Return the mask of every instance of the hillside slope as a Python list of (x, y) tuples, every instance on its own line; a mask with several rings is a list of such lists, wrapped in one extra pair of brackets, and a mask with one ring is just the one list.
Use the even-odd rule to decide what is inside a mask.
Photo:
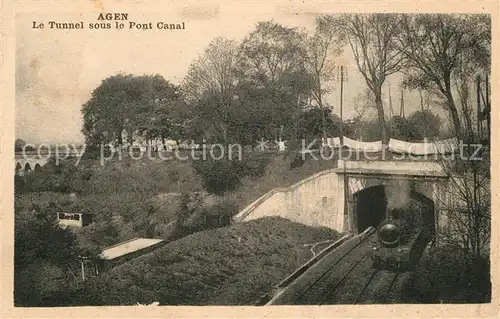
[(309, 227), (280, 218), (265, 218), (245, 223), (197, 233), (168, 244), (151, 253), (114, 268), (108, 272), (87, 282), (84, 290), (78, 294), (95, 300), (81, 300), (80, 303), (126, 305), (158, 301), (162, 305), (250, 305), (255, 303), (262, 294), (268, 291), (313, 256), (306, 244), (338, 238), (339, 234), (330, 229)]

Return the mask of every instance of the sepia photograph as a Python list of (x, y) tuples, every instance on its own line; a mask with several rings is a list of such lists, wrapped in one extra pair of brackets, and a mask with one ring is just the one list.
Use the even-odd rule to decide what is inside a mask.
[(489, 13), (377, 12), (339, 12), (336, 8), (296, 12), (277, 6), (271, 11), (245, 5), (234, 12), (214, 3), (190, 3), (160, 12), (116, 11), (102, 3), (91, 11), (18, 12), (15, 16), (15, 88), (12, 144), (1, 145), (14, 153), (13, 190), (13, 214), (13, 307), (140, 306), (289, 306), (490, 304), (492, 300), (492, 178), (490, 155), (495, 129), (491, 127), (491, 102), (495, 83), (492, 79), (492, 17)]

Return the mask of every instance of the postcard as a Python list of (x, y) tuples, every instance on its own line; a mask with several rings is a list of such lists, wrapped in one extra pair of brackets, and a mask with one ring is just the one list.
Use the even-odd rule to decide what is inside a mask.
[(2, 208), (2, 310), (4, 317), (305, 317), (494, 317), (498, 316), (498, 216), (491, 212), (497, 208), (498, 114), (490, 107), (498, 102), (498, 2), (442, 2), (287, 1), (279, 2), (195, 1), (134, 2), (130, 1), (21, 2), (3, 1), (2, 20), (1, 198)]

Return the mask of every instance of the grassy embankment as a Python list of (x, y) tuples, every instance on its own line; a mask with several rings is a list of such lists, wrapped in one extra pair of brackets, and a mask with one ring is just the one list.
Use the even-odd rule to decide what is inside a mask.
[[(181, 194), (191, 193), (187, 204), (191, 207), (191, 213), (194, 217), (209, 213), (215, 215), (218, 209), (224, 210), (224, 214), (233, 215), (250, 203), (275, 187), (286, 187), (317, 172), (334, 166), (334, 161), (306, 161), (300, 166), (294, 164), (294, 156), (285, 154), (270, 154), (252, 160), (247, 166), (258, 166), (259, 174), (244, 176), (235, 190), (217, 196), (204, 194), (203, 182), (190, 162), (175, 160), (166, 161), (145, 159), (138, 161), (127, 159), (120, 161), (110, 161), (101, 167), (97, 161), (83, 161), (76, 169), (71, 161), (58, 168), (46, 168), (41, 172), (32, 173), (26, 178), (25, 192), (16, 198), (16, 211), (30, 209), (32, 202), (47, 209), (55, 211), (80, 211), (94, 214), (93, 224), (79, 232), (79, 238), (82, 246), (98, 249), (134, 237), (146, 237), (169, 238), (173, 235), (176, 221), (183, 210)], [(190, 227), (193, 231), (200, 230), (204, 227)], [(188, 223), (194, 219), (187, 216)], [(77, 196), (69, 196), (73, 192)]]
[[(196, 233), (168, 244), (148, 254), (116, 267), (104, 274), (87, 282), (85, 292), (79, 291), (80, 296), (88, 296), (79, 302), (96, 304), (129, 305), (138, 303), (149, 303), (157, 301), (164, 305), (252, 305), (265, 293), (313, 256), (306, 244), (338, 238), (339, 234), (330, 229), (311, 227), (276, 217), (269, 217), (245, 223)], [(92, 295), (92, 300), (85, 299)]]

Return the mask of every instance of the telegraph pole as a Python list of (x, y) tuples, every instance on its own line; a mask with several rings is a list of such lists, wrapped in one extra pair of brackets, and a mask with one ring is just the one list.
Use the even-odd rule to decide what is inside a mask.
[(344, 67), (342, 64), (340, 67), (340, 117), (341, 121), (340, 126), (340, 141), (341, 147), (343, 144), (343, 138), (344, 134), (343, 129), (343, 92), (344, 72)]
[(85, 281), (85, 275), (84, 262), (83, 258), (80, 260), (81, 264), (81, 269), (82, 277), (82, 281)]
[(424, 141), (427, 137), (427, 128), (426, 113), (424, 109), (424, 105), (423, 98), (422, 90), (419, 90), (420, 98), (421, 109), (424, 120)]
[(479, 74), (476, 79), (476, 85), (477, 105), (477, 132), (478, 140), (480, 140), (481, 134), (481, 123), (482, 119), (481, 112), (481, 101), (480, 97), (481, 91), (480, 93), (481, 87), (481, 78)]
[(402, 88), (401, 92), (401, 96), (400, 109), (400, 117), (405, 118), (404, 101), (404, 93)]
[(489, 97), (489, 78), (487, 73), (485, 78), (486, 100), (486, 109), (485, 114), (486, 112), (487, 126), (487, 139), (489, 142), (490, 138), (490, 119), (491, 109)]

